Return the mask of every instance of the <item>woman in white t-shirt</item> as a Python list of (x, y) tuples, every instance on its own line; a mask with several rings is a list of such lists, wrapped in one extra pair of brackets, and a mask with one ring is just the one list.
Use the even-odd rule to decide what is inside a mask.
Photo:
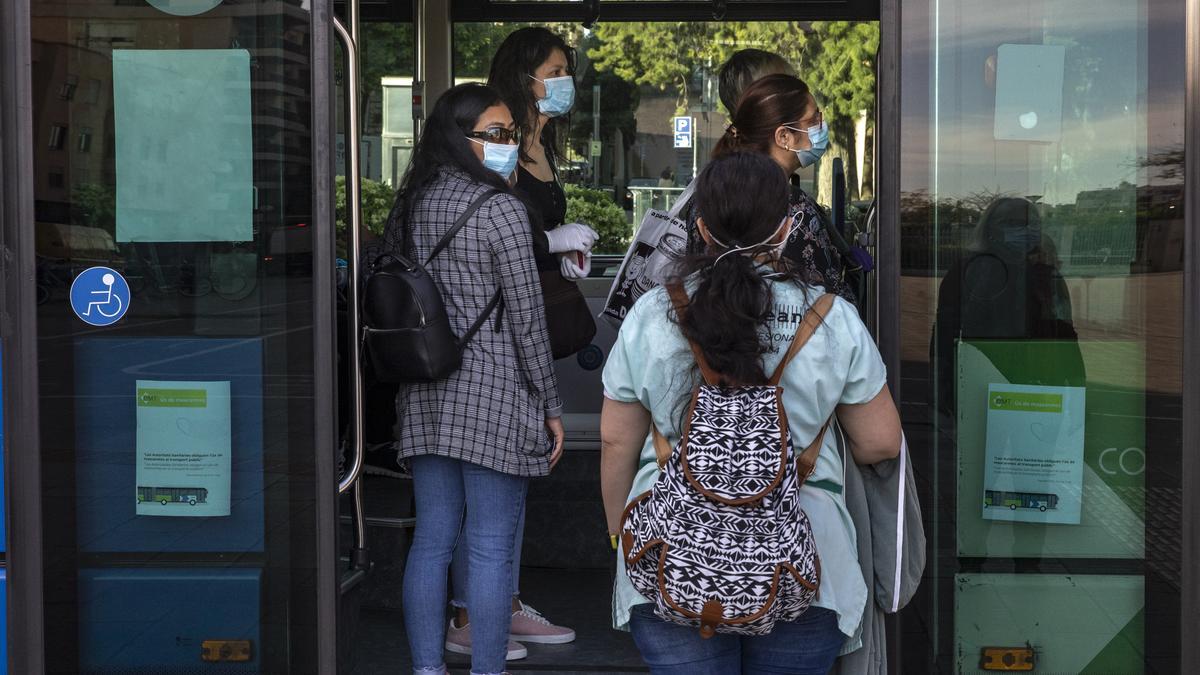
[[(764, 383), (781, 359), (810, 305), (825, 291), (802, 282), (789, 261), (778, 256), (791, 227), (786, 176), (772, 160), (760, 154), (737, 152), (713, 160), (697, 180), (698, 227), (707, 250), (682, 262), (677, 273), (691, 300), (680, 322), (663, 287), (642, 296), (625, 319), (604, 371), (605, 400), (602, 418), (602, 486), (610, 535), (620, 532), (620, 517), (630, 498), (651, 488), (659, 472), (649, 431), (652, 421), (674, 447), (680, 437), (685, 405), (699, 376), (687, 340), (697, 344), (713, 371), (745, 384)], [(812, 524), (823, 573), (818, 598), (797, 621), (778, 625), (770, 635), (750, 637), (722, 634), (703, 640), (698, 630), (662, 621), (626, 578), (620, 552), (613, 606), (614, 627), (630, 630), (653, 674), (826, 673), (838, 655), (858, 648), (867, 590), (857, 559), (855, 532), (842, 495), (844, 468), (833, 434), (827, 434), (812, 475), (800, 490), (800, 501)], [(839, 297), (809, 342), (785, 369), (783, 402), (795, 448), (809, 445), (835, 411), (854, 461), (866, 465), (897, 456), (902, 438), (899, 417), (886, 384), (886, 373), (879, 352), (853, 306)]]

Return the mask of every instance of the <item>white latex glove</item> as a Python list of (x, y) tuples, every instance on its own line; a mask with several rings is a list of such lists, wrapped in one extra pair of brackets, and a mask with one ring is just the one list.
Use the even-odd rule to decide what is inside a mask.
[[(566, 279), (575, 281), (586, 278), (590, 274), (592, 253), (588, 252), (584, 253), (574, 251), (570, 251), (559, 255), (560, 259), (560, 273)], [(582, 267), (578, 262), (582, 256), (583, 262)]]
[(546, 232), (549, 244), (549, 252), (554, 253), (563, 253), (569, 251), (576, 251), (585, 252), (589, 251), (598, 239), (598, 234), (589, 226), (577, 223), (567, 223)]

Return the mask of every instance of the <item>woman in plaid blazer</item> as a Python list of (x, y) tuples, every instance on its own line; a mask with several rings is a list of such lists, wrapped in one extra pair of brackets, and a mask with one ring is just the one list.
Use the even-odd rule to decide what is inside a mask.
[(527, 212), (510, 187), (519, 135), (508, 110), (494, 90), (482, 85), (467, 84), (450, 89), (434, 106), (408, 169), (385, 234), (388, 248), (422, 261), (471, 203), (488, 190), (500, 192), (483, 203), (447, 248), (426, 267), (441, 291), (452, 326), (460, 336), (479, 317), (498, 288), (501, 292), (501, 308), (465, 347), (462, 368), (444, 381), (402, 386), (397, 397), (397, 445), (400, 458), (409, 461), (414, 478), (417, 524), (404, 578), (404, 608), (415, 674), (445, 673), (443, 647), (447, 625), (441, 615), (431, 622), (428, 608), (445, 606), (447, 571), (461, 529), (470, 564), (467, 595), (472, 612), (472, 673), (503, 673), (511, 612), (512, 543), (530, 478), (547, 475), (561, 453), (564, 432)]

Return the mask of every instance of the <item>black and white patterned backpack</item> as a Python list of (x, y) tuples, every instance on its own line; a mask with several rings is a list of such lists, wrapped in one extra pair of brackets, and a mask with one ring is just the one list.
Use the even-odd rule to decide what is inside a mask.
[[(627, 574), (636, 589), (656, 605), (656, 614), (667, 621), (699, 628), (703, 638), (718, 633), (760, 636), (771, 632), (775, 623), (795, 620), (806, 610), (818, 591), (821, 567), (808, 518), (798, 502), (799, 489), (813, 470), (829, 421), (801, 454), (795, 453), (782, 400), (781, 378), (787, 365), (809, 339), (831, 307), (834, 297), (825, 294), (810, 309), (767, 386), (717, 386), (723, 379), (709, 368), (697, 346), (690, 345), (705, 381), (694, 392), (680, 442), (673, 450), (657, 429), (653, 431), (661, 472), (651, 490), (635, 498), (624, 513), (621, 534)], [(680, 317), (689, 301), (682, 288), (672, 286), (670, 294)]]

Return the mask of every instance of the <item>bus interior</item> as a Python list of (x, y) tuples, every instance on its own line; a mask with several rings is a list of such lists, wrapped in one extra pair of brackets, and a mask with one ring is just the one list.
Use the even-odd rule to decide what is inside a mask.
[[(579, 284), (596, 316), (600, 314), (633, 231), (648, 209), (667, 209), (703, 165), (729, 121), (717, 95), (716, 77), (722, 62), (739, 49), (756, 48), (781, 52), (820, 95), (820, 71), (835, 55), (819, 52), (814, 35), (853, 51), (860, 91), (823, 105), (836, 111), (837, 147), (822, 162), (797, 174), (800, 186), (826, 208), (844, 237), (874, 253), (878, 109), (879, 5), (872, 2), (491, 2), (415, 3), (413, 16), (402, 3), (362, 1), (360, 19), (361, 91), (358, 105), (364, 230), (379, 235), (421, 122), (413, 116), (413, 102), (431, 104), (427, 83), (447, 71), (452, 82), (485, 81), (491, 56), (508, 32), (527, 25), (546, 26), (577, 48), (577, 95), (559, 171), (568, 194), (568, 222), (586, 222), (600, 233), (590, 276)], [(578, 639), (566, 645), (529, 645), (529, 657), (508, 663), (511, 672), (647, 672), (629, 634), (611, 629), (609, 612), (615, 557), (605, 534), (599, 486), (599, 411), (602, 400), (601, 369), (616, 329), (601, 317), (592, 346), (555, 364), (565, 406), (566, 454), (550, 476), (530, 483), (520, 581), (522, 600), (554, 622), (576, 629)], [(387, 672), (409, 661), (401, 610), (401, 579), (414, 516), (410, 478), (394, 460), (389, 426), (390, 389), (368, 385), (363, 398), (364, 468), (341, 496), (340, 552), (343, 571), (339, 637), (341, 667), (365, 674)], [(339, 88), (339, 175), (349, 166), (344, 85)], [(339, 404), (346, 440), (352, 441), (349, 373), (342, 367)], [(875, 276), (869, 275), (859, 311), (869, 326), (875, 325)], [(693, 126), (687, 142), (676, 142), (673, 119), (691, 118)], [(469, 668), (469, 656), (446, 653), (451, 670)], [(354, 469), (352, 442), (345, 443), (340, 467)], [(346, 355), (343, 330), (339, 353)], [(448, 50), (450, 63), (437, 62)]]

